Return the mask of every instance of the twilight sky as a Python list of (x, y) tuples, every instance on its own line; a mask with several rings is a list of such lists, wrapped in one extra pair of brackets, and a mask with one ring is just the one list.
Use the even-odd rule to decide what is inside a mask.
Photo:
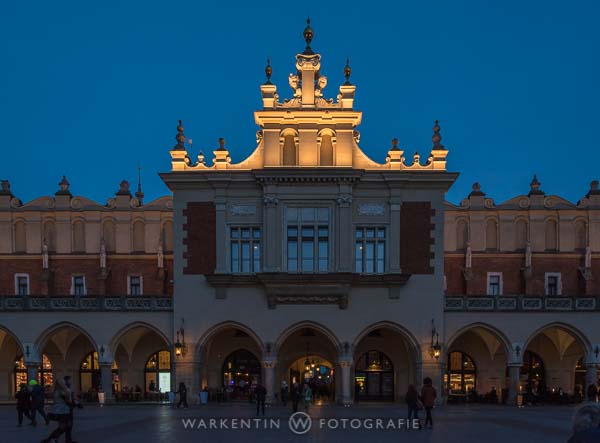
[(600, 5), (599, 1), (409, 1), (261, 2), (239, 1), (104, 1), (100, 2), (64, 1), (4, 2), (0, 14), (0, 178), (11, 180), (13, 193), (24, 201), (56, 192), (61, 175), (66, 173), (73, 193), (104, 202), (115, 193), (122, 178), (135, 184), (139, 162), (147, 202), (168, 192), (156, 173), (170, 170), (169, 150), (175, 143), (177, 119), (183, 119), (187, 137), (194, 139), (193, 159), (201, 147), (209, 160), (220, 136), (225, 138), (234, 162), (244, 159), (255, 147), (254, 110), (260, 106), (259, 84), (264, 82), (265, 59), (270, 55), (274, 80), (282, 98), (291, 95), (286, 76), (294, 69), (294, 56), (305, 47), (301, 36), (308, 15), (315, 33), (312, 48), (322, 55), (322, 72), (329, 79), (326, 96), (336, 97), (346, 57), (350, 56), (353, 83), (357, 85), (356, 108), (364, 111), (360, 147), (371, 157), (382, 163), (394, 136), (409, 159), (417, 148), (422, 156), (430, 151), (433, 120), (440, 119), (444, 145), (450, 150), (448, 169), (462, 174), (447, 196), (455, 204), (468, 194), (474, 181), (480, 181), (483, 191), (498, 202), (528, 191), (533, 173), (537, 173), (544, 191), (576, 201), (587, 192), (591, 179), (600, 179), (598, 135), (600, 92), (600, 39), (597, 29)]

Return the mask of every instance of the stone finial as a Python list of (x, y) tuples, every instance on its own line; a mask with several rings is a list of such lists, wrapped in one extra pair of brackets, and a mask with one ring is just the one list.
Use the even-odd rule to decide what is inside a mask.
[(349, 80), (352, 72), (352, 70), (349, 64), (349, 59), (347, 56), (346, 63), (346, 64), (344, 68), (344, 76), (346, 80), (345, 83), (345, 85), (349, 85), (351, 84)]
[(310, 46), (310, 45), (314, 36), (314, 32), (311, 26), (310, 25), (310, 18), (307, 18), (307, 25), (303, 32), (303, 35), (306, 43), (306, 47), (303, 53), (303, 54), (307, 55), (311, 55), (315, 53), (313, 51)]
[(70, 184), (67, 179), (65, 175), (63, 175), (61, 180), (58, 184), (59, 186), (59, 190), (54, 194), (57, 195), (71, 195), (70, 188)]
[(433, 149), (436, 150), (441, 150), (445, 149), (443, 145), (441, 143), (442, 137), (440, 133), (440, 128), (439, 121), (435, 119), (433, 130), (432, 140), (433, 144)]
[(267, 81), (266, 80), (265, 84), (271, 84), (272, 68), (270, 64), (270, 58), (267, 58), (267, 64), (265, 68), (265, 73)]
[(222, 151), (226, 151), (227, 149), (225, 147), (225, 139), (221, 137), (221, 138), (218, 139), (219, 147), (217, 150)]
[(10, 182), (7, 180), (1, 180), (0, 183), (0, 195), (5, 195), (12, 196), (11, 190), (10, 187)]
[(399, 150), (398, 145), (398, 140), (397, 138), (393, 138), (391, 142), (392, 143), (392, 147), (391, 150), (393, 151), (397, 151)]
[(199, 151), (199, 153), (197, 157), (198, 163), (203, 164), (204, 164), (205, 160), (205, 157), (202, 151)]
[(179, 120), (179, 122), (177, 128), (177, 133), (176, 137), (177, 143), (174, 147), (173, 150), (185, 150), (185, 145), (186, 137), (184, 133), (184, 128), (182, 124), (182, 120)]
[(481, 191), (481, 186), (478, 182), (474, 182), (472, 186), (472, 190), (469, 196), (484, 196), (485, 194), (485, 193)]
[(599, 182), (598, 180), (593, 180), (590, 184), (590, 188), (586, 196), (595, 195), (600, 195)]
[(128, 181), (124, 180), (122, 180), (119, 185), (119, 189), (116, 194), (117, 195), (124, 195), (131, 196), (130, 189), (130, 185)]
[(141, 167), (142, 166), (138, 165), (138, 181), (137, 190), (135, 194), (135, 196), (138, 200), (140, 207), (143, 203), (144, 194), (142, 190), (141, 179)]
[(536, 194), (537, 195), (543, 195), (544, 193), (541, 189), (541, 182), (537, 179), (537, 175), (535, 173), (534, 176), (530, 184), (530, 191), (528, 195)]

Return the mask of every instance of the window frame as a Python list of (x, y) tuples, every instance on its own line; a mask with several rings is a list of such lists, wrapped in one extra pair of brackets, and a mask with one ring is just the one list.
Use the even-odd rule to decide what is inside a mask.
[[(142, 296), (144, 295), (143, 288), (143, 276), (140, 274), (129, 274), (127, 277), (127, 295), (132, 296)], [(132, 294), (131, 287), (132, 287), (131, 282), (131, 277), (135, 277), (139, 278), (139, 294)]]
[[(544, 295), (548, 297), (554, 297), (563, 295), (562, 290), (562, 281), (560, 272), (546, 272), (544, 278)], [(550, 278), (556, 278), (556, 294), (549, 294), (549, 282)]]
[[(365, 224), (355, 224), (353, 232), (354, 268), (354, 273), (372, 275), (383, 274), (387, 271), (388, 237), (389, 231), (387, 226), (382, 224), (371, 225)], [(367, 261), (365, 257), (367, 252), (365, 248), (367, 244), (373, 244), (374, 246), (373, 250), (374, 254), (373, 263), (373, 271), (366, 271)], [(383, 255), (381, 259), (383, 263), (383, 267), (381, 271), (378, 270), (378, 263), (380, 258), (378, 252), (378, 246), (383, 243)], [(362, 270), (357, 272), (358, 259), (357, 252), (357, 245), (361, 243), (362, 256), (360, 261)], [(375, 232), (372, 238), (367, 237), (366, 233), (368, 229), (373, 229)], [(378, 237), (379, 231), (383, 231), (384, 235), (383, 238)], [(362, 232), (360, 239), (357, 237), (357, 233), (360, 229)]]
[[(329, 205), (290, 205), (285, 208), (283, 220), (283, 227), (282, 256), (283, 268), (287, 273), (302, 274), (324, 274), (332, 272), (332, 253), (333, 249), (332, 224), (333, 211)], [(302, 261), (303, 238), (302, 231), (305, 229), (313, 229), (312, 242), (312, 270), (303, 270)], [(290, 270), (289, 263), (290, 263), (289, 248), (290, 238), (296, 238), (296, 270)], [(315, 215), (312, 220), (304, 220), (301, 215), (301, 211), (309, 209), (313, 210)], [(319, 254), (320, 246), (325, 239), (326, 243), (326, 257), (324, 258)], [(289, 219), (289, 210), (294, 210), (299, 212), (295, 219)], [(296, 229), (297, 233), (295, 237), (288, 236), (289, 228)], [(325, 210), (327, 214), (326, 220), (319, 217), (319, 210)], [(327, 233), (326, 237), (321, 235), (322, 229), (326, 229)], [(321, 269), (322, 262), (325, 262), (325, 267)]]
[[(231, 224), (227, 226), (227, 262), (227, 266), (229, 273), (247, 275), (259, 273), (262, 271), (263, 261), (263, 237), (264, 233), (262, 228), (259, 224), (254, 223), (250, 224)], [(249, 244), (250, 255), (249, 260), (249, 271), (243, 271), (243, 250), (242, 245), (245, 243)], [(234, 242), (238, 247), (238, 270), (233, 270), (233, 246)], [(249, 229), (249, 237), (246, 239), (243, 238), (241, 233), (243, 229)], [(240, 234), (238, 238), (234, 238), (232, 234), (232, 230), (237, 230)], [(256, 259), (254, 252), (256, 246), (258, 246), (258, 258)], [(254, 237), (254, 232), (259, 232), (258, 238)], [(256, 261), (258, 261), (258, 269), (255, 268)]]
[[(30, 278), (29, 274), (27, 273), (15, 273), (14, 276), (14, 283), (15, 295), (18, 296), (27, 296), (31, 295)], [(19, 287), (19, 278), (26, 278), (27, 287), (26, 294), (20, 294)]]
[[(487, 272), (486, 294), (486, 295), (491, 296), (499, 296), (503, 295), (503, 273), (501, 272)], [(490, 290), (491, 277), (499, 277), (498, 288), (498, 294), (492, 294)]]
[[(71, 279), (71, 284), (70, 295), (81, 296), (86, 296), (87, 294), (87, 288), (85, 274), (72, 274)], [(75, 285), (75, 279), (80, 277), (82, 278), (83, 286), (83, 293), (81, 294), (76, 294)]]

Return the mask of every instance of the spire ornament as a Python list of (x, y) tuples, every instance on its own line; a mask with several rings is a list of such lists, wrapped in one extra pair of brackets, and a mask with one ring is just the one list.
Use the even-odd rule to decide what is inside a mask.
[(391, 142), (392, 143), (392, 147), (391, 150), (393, 151), (397, 151), (399, 150), (398, 145), (398, 140), (397, 138), (393, 138)]
[(346, 62), (346, 64), (344, 68), (344, 76), (346, 80), (345, 83), (345, 85), (349, 85), (351, 84), (349, 80), (352, 72), (352, 70), (349, 64), (349, 57), (347, 57)]
[(433, 147), (434, 150), (441, 150), (445, 149), (443, 145), (441, 143), (442, 137), (440, 133), (440, 129), (439, 120), (435, 120), (432, 137)]
[(70, 184), (67, 179), (65, 175), (63, 175), (61, 180), (58, 184), (59, 186), (59, 190), (54, 194), (57, 195), (66, 195), (70, 196), (71, 195), (70, 188)]
[(543, 195), (544, 193), (541, 189), (541, 182), (537, 179), (537, 175), (535, 173), (534, 176), (530, 184), (530, 191), (528, 195), (533, 195), (531, 194), (539, 195)]
[(314, 53), (310, 45), (314, 36), (314, 32), (311, 26), (310, 25), (310, 18), (307, 18), (307, 25), (303, 32), (303, 35), (306, 43), (306, 47), (303, 53), (303, 54), (308, 55), (313, 55)]
[(144, 204), (143, 203), (144, 193), (142, 192), (141, 177), (141, 167), (138, 163), (138, 183), (137, 190), (135, 194), (136, 197), (140, 206)]
[(267, 58), (267, 64), (265, 68), (265, 73), (267, 81), (266, 80), (265, 84), (270, 85), (271, 84), (272, 68), (270, 64), (270, 58)]
[(173, 150), (185, 150), (185, 145), (186, 137), (184, 133), (184, 128), (182, 124), (182, 120), (179, 120), (177, 128), (177, 134), (175, 138), (177, 140), (177, 144), (174, 146)]

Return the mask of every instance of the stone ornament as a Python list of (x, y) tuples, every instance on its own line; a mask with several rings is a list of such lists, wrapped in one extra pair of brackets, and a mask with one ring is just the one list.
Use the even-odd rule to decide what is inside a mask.
[(359, 215), (372, 216), (381, 216), (385, 214), (385, 208), (383, 204), (379, 203), (375, 204), (363, 204), (359, 205), (358, 210)]
[(230, 208), (230, 214), (234, 216), (244, 216), (255, 215), (257, 209), (255, 205), (232, 205)]

